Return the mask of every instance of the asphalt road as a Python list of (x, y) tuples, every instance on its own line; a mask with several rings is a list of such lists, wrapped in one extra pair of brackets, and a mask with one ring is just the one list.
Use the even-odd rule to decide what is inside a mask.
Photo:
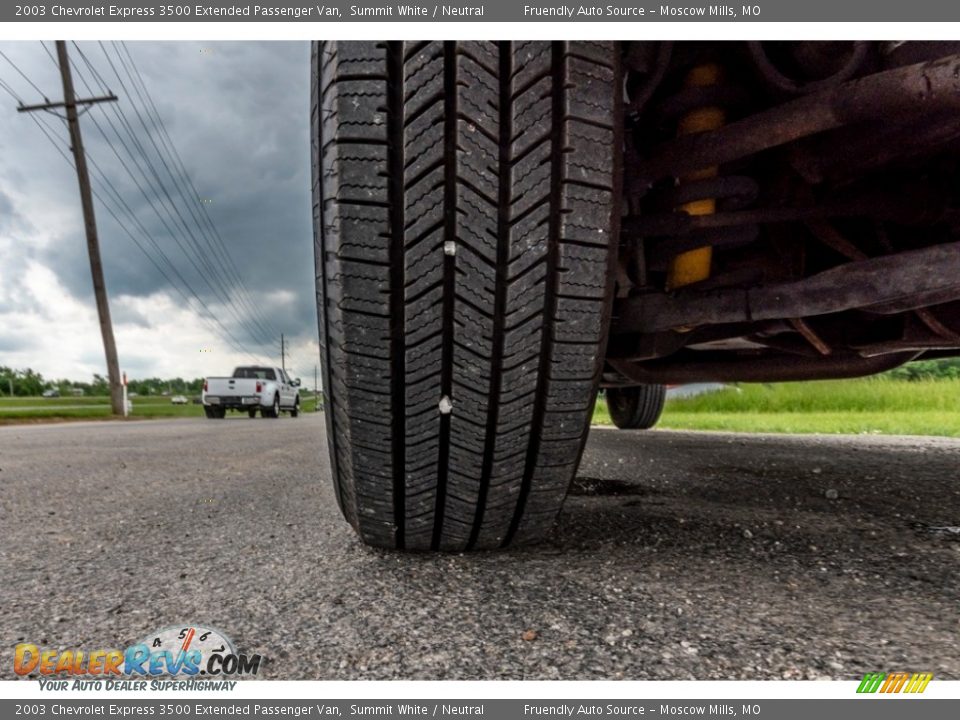
[(0, 427), (0, 649), (0, 678), (12, 677), (12, 647), (19, 641), (54, 647), (121, 648), (164, 626), (195, 622), (221, 628), (242, 650), (266, 656), (262, 677), (290, 679), (613, 679), (858, 678), (866, 671), (931, 671), (941, 678), (960, 679), (960, 536), (946, 528), (960, 525), (960, 441), (916, 438), (747, 436), (706, 433), (593, 431), (576, 486), (551, 541), (534, 548), (468, 556), (395, 554), (363, 548), (338, 513), (330, 483), (320, 416), (212, 422), (190, 419)]

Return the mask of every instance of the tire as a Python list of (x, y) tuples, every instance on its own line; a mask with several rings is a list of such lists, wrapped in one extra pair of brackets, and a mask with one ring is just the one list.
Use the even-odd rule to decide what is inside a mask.
[(608, 411), (615, 426), (621, 429), (650, 429), (658, 422), (663, 410), (666, 394), (666, 386), (658, 384), (648, 384), (633, 387), (611, 388), (606, 391)]
[(615, 44), (584, 42), (446, 42), (418, 43), (328, 42), (313, 45), (313, 150), (315, 238), (327, 432), (336, 494), (343, 514), (367, 544), (387, 548), (456, 551), (494, 548), (542, 539), (552, 529), (583, 450), (601, 372), (612, 297), (612, 264), (618, 235), (619, 75)]
[(290, 412), (291, 417), (294, 418), (298, 417), (300, 413), (300, 400), (299, 396), (297, 396), (293, 407)]
[(248, 416), (251, 420), (255, 418), (257, 413), (256, 409), (249, 409), (248, 412)]
[(261, 408), (261, 417), (275, 419), (280, 417), (280, 402), (279, 395), (275, 395), (272, 406), (269, 408)]

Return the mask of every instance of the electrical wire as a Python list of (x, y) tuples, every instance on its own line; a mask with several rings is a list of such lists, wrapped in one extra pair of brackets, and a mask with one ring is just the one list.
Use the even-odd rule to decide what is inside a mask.
[[(189, 184), (194, 196), (198, 199), (200, 196), (169, 134), (157, 107), (126, 43), (122, 41), (118, 46), (123, 48), (129, 61), (129, 66), (136, 73), (136, 81), (131, 77), (131, 83), (135, 88), (138, 83), (146, 100), (145, 106), (152, 115), (161, 132), (161, 141), (168, 150), (176, 167)], [(241, 296), (246, 298), (247, 308), (268, 328), (268, 333), (274, 337), (280, 332), (266, 318), (254, 301), (223, 239), (212, 220), (205, 206), (200, 205), (201, 213), (226, 265), (241, 289)], [(114, 49), (118, 47), (117, 42), (113, 41)]]
[[(145, 146), (139, 139), (131, 121), (117, 104), (111, 103), (118, 123), (130, 140), (129, 145), (103, 106), (94, 106), (103, 111), (103, 118), (132, 162), (128, 164), (92, 113), (90, 117), (95, 127), (190, 263), (217, 299), (222, 302), (249, 336), (269, 344), (268, 338), (279, 334), (254, 301), (223, 239), (204, 206), (196, 207), (199, 194), (178, 152), (128, 48), (122, 45), (126, 60), (115, 42), (116, 65), (101, 42), (101, 47), (156, 155), (170, 180), (174, 194), (169, 191)], [(86, 157), (93, 169), (93, 175), (107, 197), (94, 189), (97, 199), (171, 287), (191, 306), (191, 294), (199, 307), (194, 309), (199, 319), (237, 351), (260, 363), (262, 359), (250, 353), (213, 312), (179, 270), (93, 157), (87, 152)], [(55, 139), (56, 132), (32, 113), (30, 117), (69, 165), (74, 164)], [(73, 43), (78, 55), (101, 89), (110, 92), (109, 85), (80, 47)], [(164, 215), (185, 230), (190, 239), (191, 254), (172, 230)], [(40, 88), (4, 54), (4, 59), (46, 100)], [(197, 235), (173, 199), (176, 194), (183, 201), (197, 230)], [(22, 105), (23, 100), (10, 84), (0, 78), (0, 87)], [(88, 91), (92, 94), (91, 86), (77, 64), (71, 60), (71, 66)], [(290, 362), (290, 368), (297, 376), (310, 377), (302, 371), (302, 360)], [(129, 168), (133, 165), (153, 192), (153, 199)], [(131, 222), (153, 250), (153, 255), (121, 216)], [(131, 96), (117, 67), (123, 70), (133, 91)], [(41, 43), (52, 63), (59, 69), (59, 65), (45, 44)], [(158, 134), (159, 146), (145, 118)], [(162, 197), (153, 183), (163, 190)]]
[[(206, 273), (213, 273), (209, 260), (203, 254), (202, 248), (192, 246), (192, 254), (180, 239), (179, 234), (171, 229), (169, 224), (163, 216), (157, 206), (123, 160), (116, 148), (97, 121), (95, 116), (91, 114), (90, 118), (94, 125), (114, 152), (124, 168), (131, 177), (164, 226), (167, 231), (190, 262), (195, 265), (199, 264)], [(233, 316), (234, 320), (249, 334), (256, 337), (249, 326), (245, 324), (243, 316), (231, 299), (230, 294), (221, 281), (214, 275), (201, 272), (200, 276), (218, 299)], [(162, 184), (157, 169), (152, 163), (143, 145), (139, 141), (128, 121), (122, 117), (121, 122), (126, 122), (127, 135), (157, 182)], [(107, 114), (105, 119), (137, 169), (143, 176), (148, 187), (153, 187), (146, 171), (137, 160), (137, 155), (126, 142)], [(78, 68), (74, 67), (80, 80), (88, 92), (92, 92), (89, 84)], [(170, 194), (166, 191), (167, 206), (175, 212), (179, 213)], [(183, 214), (178, 214), (181, 224), (189, 233)], [(176, 220), (170, 214), (171, 221), (176, 225)], [(161, 207), (164, 198), (160, 197)]]
[(43, 92), (19, 67), (0, 49), (0, 57), (3, 57), (26, 82), (43, 98), (45, 102), (49, 102), (48, 98)]
[[(144, 118), (145, 110), (142, 114), (132, 94), (138, 94), (128, 70), (123, 64), (122, 57), (117, 53), (118, 62), (127, 74), (135, 93), (131, 94), (112, 59), (106, 55), (109, 64), (121, 85), (124, 92), (131, 100), (131, 105), (138, 120), (163, 167), (177, 191), (184, 200), (196, 223), (195, 205), (187, 200), (181, 184), (177, 180), (166, 159), (157, 144)], [(151, 167), (161, 188), (180, 219), (182, 225), (189, 235), (193, 245), (200, 257), (202, 263), (223, 293), (227, 283), (220, 271), (205, 250), (175, 203), (151, 161)], [(245, 323), (248, 333), (264, 342), (270, 334), (262, 327), (256, 327), (251, 319), (250, 324)], [(145, 149), (141, 145), (140, 149), (146, 159), (150, 160)]]
[[(190, 306), (190, 300), (139, 241), (136, 236), (120, 218), (114, 208), (95, 188), (91, 188), (93, 194), (120, 227), (131, 239), (172, 288), (178, 292)], [(56, 139), (56, 133), (43, 118), (30, 114), (30, 118), (70, 167), (75, 169), (75, 165), (61, 144)], [(129, 217), (137, 223), (145, 234), (149, 235), (115, 188), (89, 153), (85, 151), (85, 156), (95, 168), (95, 176), (99, 173), (98, 179), (125, 207)], [(245, 350), (231, 333), (221, 323), (221, 329), (214, 334), (225, 333), (227, 343), (236, 351), (251, 358), (256, 362), (261, 362), (262, 358), (254, 355)], [(194, 297), (207, 312), (207, 316), (197, 312), (199, 319), (212, 328), (209, 317), (218, 320), (198, 295), (190, 289)], [(24, 99), (5, 81), (0, 78), (0, 87), (22, 106)], [(161, 254), (172, 269), (179, 274), (175, 267), (160, 249)], [(36, 85), (24, 75), (29, 84), (36, 89)], [(154, 239), (154, 246), (159, 250), (159, 246)]]
[[(198, 318), (217, 334), (224, 333), (227, 344), (240, 354), (245, 354), (256, 362), (261, 362), (262, 358), (256, 356), (244, 349), (236, 338), (223, 326), (205, 303), (180, 276), (181, 280), (207, 314), (197, 313)], [(190, 305), (190, 299), (176, 284), (139, 241), (126, 224), (120, 219), (112, 206), (106, 202), (96, 189), (92, 187), (92, 193), (118, 224), (170, 285)], [(164, 258), (176, 275), (180, 274), (136, 217), (108, 179), (104, 176), (93, 158), (85, 151), (85, 156), (101, 175), (97, 180), (105, 183), (126, 209), (130, 218), (140, 225), (142, 231), (152, 241), (160, 256)], [(55, 133), (41, 118), (31, 115), (31, 119), (35, 122), (47, 138), (72, 169), (75, 169), (75, 164), (55, 139)], [(211, 320), (220, 324), (220, 331), (215, 330)]]

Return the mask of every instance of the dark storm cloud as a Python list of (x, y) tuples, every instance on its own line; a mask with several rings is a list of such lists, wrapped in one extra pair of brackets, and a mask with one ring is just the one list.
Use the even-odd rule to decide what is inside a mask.
[[(204, 210), (211, 216), (255, 303), (273, 326), (292, 337), (313, 338), (316, 332), (313, 275), (309, 148), (309, 47), (304, 43), (126, 43), (204, 205), (187, 209), (154, 152), (154, 142), (162, 148), (163, 136), (144, 111), (144, 106), (119, 64), (112, 44), (104, 44), (125, 84), (118, 80), (98, 42), (79, 44), (86, 61), (71, 47), (78, 70), (78, 93), (100, 93), (85, 62), (89, 61), (118, 97), (123, 120), (105, 105), (93, 109), (81, 120), (87, 149), (139, 220), (206, 304), (219, 304), (221, 294), (213, 276), (229, 274), (194, 221)], [(97, 209), (107, 284), (111, 295), (147, 296), (165, 290), (181, 304), (182, 299), (98, 200)], [(78, 299), (91, 297), (90, 272), (81, 225), (64, 231), (36, 253)], [(0, 184), (11, 181), (18, 169), (35, 165), (37, 158), (52, 156), (48, 141), (32, 123), (9, 121), (19, 137), (0, 139)], [(4, 43), (22, 69), (49, 93), (56, 95), (56, 70), (39, 43)], [(62, 159), (33, 169), (46, 176), (30, 182), (77, 204), (64, 210), (79, 212), (75, 178)], [(153, 159), (154, 167), (133, 162), (113, 135), (110, 124), (121, 130), (124, 118)], [(230, 314), (221, 314), (225, 324), (244, 342), (252, 341), (245, 327)], [(273, 306), (263, 298), (282, 289), (295, 297), (289, 308)], [(0, 223), (14, 211), (10, 197), (0, 186)], [(210, 274), (197, 260), (196, 242), (201, 244), (215, 270)], [(174, 214), (153, 173), (157, 173), (183, 215)], [(149, 201), (121, 164), (117, 151), (139, 182), (148, 191)], [(129, 228), (148, 247), (141, 231), (131, 224)], [(108, 192), (96, 178), (93, 184), (102, 196)], [(239, 308), (245, 320), (250, 313), (245, 304)], [(8, 80), (7, 68), (0, 67), (0, 77)], [(66, 137), (61, 122), (52, 124)]]
[[(32, 312), (38, 309), (38, 304), (32, 296), (22, 292), (17, 282), (26, 275), (30, 261), (37, 257), (37, 252), (27, 240), (34, 229), (18, 208), (18, 202), (0, 188), (0, 261), (3, 265), (2, 276), (8, 284), (0, 289), (0, 310), (7, 309), (22, 313)], [(29, 344), (20, 339), (14, 341), (5, 331), (6, 343), (0, 337), (0, 352), (24, 348)]]
[(147, 328), (151, 327), (149, 320), (143, 313), (125, 303), (114, 302), (111, 308), (111, 316), (112, 320), (115, 325), (126, 324)]

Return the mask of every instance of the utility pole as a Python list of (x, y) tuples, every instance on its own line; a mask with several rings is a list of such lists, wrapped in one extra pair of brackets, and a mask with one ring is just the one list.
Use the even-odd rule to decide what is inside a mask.
[(285, 341), (284, 336), (285, 335), (281, 334), (281, 355), (282, 369), (285, 373)]
[(75, 95), (72, 76), (65, 41), (55, 41), (62, 80), (64, 98), (63, 102), (18, 107), (19, 113), (63, 107), (65, 111), (78, 180), (93, 284), (105, 352), (113, 415), (120, 415), (124, 413), (123, 393), (116, 347), (102, 267), (91, 188), (83, 145), (77, 109), (78, 105), (88, 106), (99, 102), (116, 101), (117, 97), (113, 95), (78, 100)]

